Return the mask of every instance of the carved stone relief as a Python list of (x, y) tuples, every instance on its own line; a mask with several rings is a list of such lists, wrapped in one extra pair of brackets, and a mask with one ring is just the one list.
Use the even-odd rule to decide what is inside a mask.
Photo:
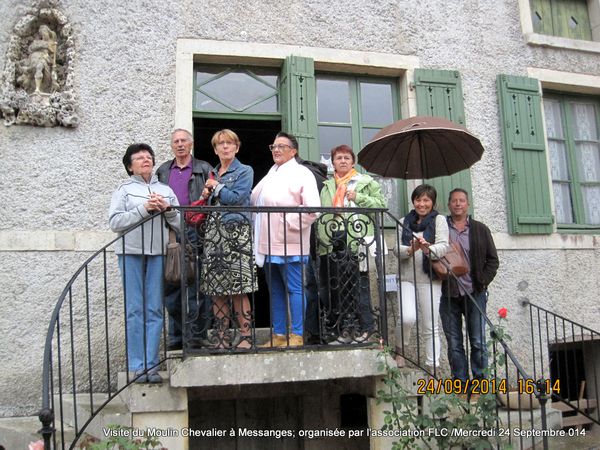
[(65, 15), (58, 9), (60, 0), (35, 0), (32, 7), (14, 26), (7, 51), (0, 89), (0, 114), (4, 119), (4, 124), (8, 126), (15, 124), (29, 124), (39, 126), (58, 126), (74, 127), (78, 125), (78, 117), (76, 113), (76, 99), (73, 92), (73, 64), (75, 52), (72, 28)]

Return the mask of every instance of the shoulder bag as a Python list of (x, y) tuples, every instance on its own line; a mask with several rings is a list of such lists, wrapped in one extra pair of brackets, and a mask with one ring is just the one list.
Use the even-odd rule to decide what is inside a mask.
[(468, 265), (465, 259), (462, 247), (458, 242), (451, 242), (448, 251), (444, 256), (437, 260), (431, 260), (432, 268), (440, 279), (445, 280), (449, 279), (448, 266), (457, 278), (458, 277), (468, 273)]
[[(169, 241), (167, 247), (165, 265), (165, 271), (164, 276), (166, 281), (171, 284), (179, 284), (182, 276), (181, 257), (182, 248), (180, 243), (176, 239), (176, 234), (174, 230), (169, 229)], [(186, 244), (185, 249), (185, 272), (187, 282), (193, 282), (195, 279), (196, 269), (195, 256), (193, 248), (190, 244)]]

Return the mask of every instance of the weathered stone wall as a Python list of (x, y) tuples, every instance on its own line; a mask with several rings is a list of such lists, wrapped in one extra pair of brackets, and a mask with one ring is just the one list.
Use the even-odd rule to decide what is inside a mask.
[[(70, 20), (75, 38), (74, 90), (78, 98), (78, 128), (17, 126), (0, 127), (0, 185), (5, 204), (0, 225), (2, 272), (0, 280), (0, 355), (4, 368), (0, 377), (0, 417), (36, 412), (39, 407), (42, 346), (53, 304), (71, 275), (90, 253), (74, 251), (99, 247), (110, 235), (91, 234), (107, 230), (107, 211), (111, 193), (126, 173), (120, 162), (126, 146), (134, 141), (146, 141), (156, 150), (159, 162), (169, 157), (169, 133), (174, 124), (175, 94), (175, 61), (177, 38), (191, 38), (281, 44), (417, 56), (421, 67), (458, 70), (462, 76), (467, 126), (482, 139), (486, 150), (482, 160), (472, 168), (476, 216), (488, 224), (498, 239), (502, 269), (491, 288), (490, 311), (507, 306), (514, 341), (527, 338), (525, 310), (517, 304), (521, 296), (593, 327), (600, 317), (597, 294), (599, 290), (600, 246), (596, 239), (556, 238), (550, 247), (545, 239), (508, 237), (502, 154), (495, 82), (498, 73), (526, 75), (527, 66), (590, 74), (600, 73), (600, 54), (528, 46), (522, 36), (517, 2), (491, 0), (450, 2), (368, 1), (263, 1), (259, 2), (134, 0), (130, 2), (73, 0), (62, 4), (62, 10)], [(31, 4), (23, 0), (0, 1), (0, 59), (3, 63), (13, 27)], [(66, 233), (68, 242), (45, 246), (40, 253), (34, 241), (57, 231)], [(526, 346), (520, 346), (520, 357), (527, 359)], [(79, 233), (80, 241), (73, 240), (69, 233)]]

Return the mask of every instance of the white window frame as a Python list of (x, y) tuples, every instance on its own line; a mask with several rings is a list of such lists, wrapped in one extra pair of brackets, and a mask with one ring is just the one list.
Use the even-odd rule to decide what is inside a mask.
[(281, 67), (286, 57), (292, 55), (313, 58), (316, 72), (321, 71), (393, 77), (399, 78), (398, 90), (401, 94), (400, 112), (402, 117), (409, 117), (417, 113), (415, 92), (408, 87), (414, 78), (413, 70), (419, 67), (419, 60), (416, 56), (371, 52), (365, 52), (336, 49), (247, 42), (220, 41), (182, 38), (177, 41), (176, 59), (175, 128), (193, 129), (193, 63), (242, 64), (247, 65)]
[[(539, 81), (542, 94), (542, 103), (544, 99), (544, 90), (549, 90), (567, 94), (573, 93), (578, 94), (584, 94), (597, 97), (600, 96), (600, 76), (574, 73), (538, 68), (528, 68), (527, 71), (529, 77), (535, 78)], [(547, 163), (551, 208), (554, 215), (556, 210), (552, 185), (552, 181), (551, 164), (549, 152), (547, 152)], [(554, 225), (554, 232), (569, 233), (576, 233), (575, 229), (570, 229), (561, 231), (556, 223)], [(544, 139), (548, 149), (548, 140), (546, 130), (546, 122), (545, 117), (542, 117), (544, 129)], [(581, 229), (581, 233), (589, 234), (590, 230)], [(545, 114), (542, 106), (542, 116)]]
[(587, 0), (590, 23), (592, 35), (592, 41), (579, 40), (537, 33), (534, 31), (531, 13), (530, 0), (518, 0), (522, 31), (526, 41), (529, 45), (550, 47), (575, 50), (596, 53), (600, 53), (600, 0)]

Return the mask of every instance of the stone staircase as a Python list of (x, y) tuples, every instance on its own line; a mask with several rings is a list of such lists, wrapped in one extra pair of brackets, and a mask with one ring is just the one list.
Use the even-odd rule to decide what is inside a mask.
[[(86, 435), (106, 440), (108, 425), (120, 425), (151, 433), (169, 450), (188, 449), (188, 440), (182, 436), (182, 430), (197, 427), (190, 424), (188, 394), (189, 389), (204, 393), (218, 388), (214, 393), (235, 399), (245, 383), (260, 386), (274, 386), (281, 381), (304, 382), (319, 379), (363, 377), (372, 379), (372, 393), (368, 399), (370, 429), (380, 429), (383, 425), (384, 411), (389, 405), (377, 403), (374, 393), (383, 387), (379, 378), (381, 374), (369, 353), (374, 350), (356, 349), (345, 353), (343, 360), (335, 357), (335, 352), (312, 352), (303, 356), (302, 352), (284, 352), (244, 355), (232, 355), (226, 358), (197, 357), (184, 360), (175, 358), (168, 360), (168, 371), (160, 373), (164, 380), (164, 384), (132, 384), (121, 392), (99, 412), (86, 428)], [(39, 440), (41, 436), (36, 432), (42, 427), (37, 417), (0, 419), (0, 444), (7, 450), (26, 449), (30, 442)], [(531, 411), (511, 411), (509, 417), (506, 410), (499, 410), (502, 427), (541, 430), (540, 409)], [(75, 434), (75, 412), (73, 396), (63, 397), (62, 416), (58, 400), (55, 396), (56, 418), (65, 424), (65, 442), (71, 442)], [(76, 396), (78, 415), (77, 425), (80, 429), (93, 408), (97, 410), (108, 398), (107, 394), (95, 394), (83, 393)], [(401, 373), (401, 383), (413, 398), (418, 397), (416, 389), (424, 373), (413, 368), (402, 368)], [(548, 407), (547, 426), (554, 429), (561, 429), (561, 413)], [(395, 438), (380, 437), (371, 440), (370, 448), (376, 450), (390, 448)], [(522, 449), (541, 444), (541, 439), (513, 439), (513, 448)], [(121, 372), (118, 376), (118, 388), (126, 385), (126, 374)], [(58, 432), (56, 440), (60, 443), (62, 436)], [(427, 403), (424, 399), (420, 404), (427, 409)]]

